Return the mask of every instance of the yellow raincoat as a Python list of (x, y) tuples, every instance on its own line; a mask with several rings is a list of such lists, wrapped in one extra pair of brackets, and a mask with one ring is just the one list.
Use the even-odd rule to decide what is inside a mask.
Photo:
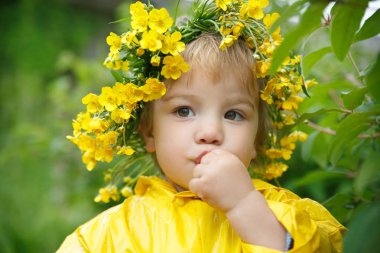
[[(140, 177), (135, 188), (135, 195), (127, 199), (121, 204), (109, 209), (78, 228), (75, 232), (67, 237), (57, 252), (61, 253), (66, 252), (135, 252), (176, 253), (189, 252), (202, 253), (221, 252), (232, 253), (236, 252), (273, 253), (278, 251), (259, 246), (247, 244), (240, 239), (231, 226), (223, 213), (213, 208), (189, 191), (178, 192), (168, 183), (156, 177)], [(301, 252), (305, 253), (316, 252), (326, 253), (342, 251), (342, 237), (341, 232), (345, 229), (321, 204), (309, 199), (301, 199), (296, 195), (289, 191), (258, 180), (253, 180), (255, 188), (264, 195), (270, 208), (278, 219), (290, 234), (294, 241), (294, 248), (288, 252)]]

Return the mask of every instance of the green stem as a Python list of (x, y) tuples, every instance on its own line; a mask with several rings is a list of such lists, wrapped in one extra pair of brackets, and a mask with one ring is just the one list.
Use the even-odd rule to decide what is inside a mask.
[(352, 55), (350, 51), (349, 50), (348, 57), (348, 58), (353, 66), (358, 76), (358, 79), (363, 83), (361, 84), (366, 85), (362, 82), (364, 81), (359, 77), (361, 76), (360, 71), (357, 65), (354, 60)]
[(174, 25), (176, 25), (177, 16), (178, 12), (179, 5), (181, 1), (182, 0), (178, 0), (176, 5), (175, 12), (174, 21)]
[(277, 178), (274, 179), (275, 184), (279, 187), (281, 187), (281, 185)]

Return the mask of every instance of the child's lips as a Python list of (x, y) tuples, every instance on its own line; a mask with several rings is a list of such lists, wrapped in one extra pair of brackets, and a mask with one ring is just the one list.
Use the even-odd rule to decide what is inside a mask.
[(200, 164), (201, 161), (204, 155), (205, 155), (210, 151), (204, 151), (194, 159), (194, 161), (196, 164)]

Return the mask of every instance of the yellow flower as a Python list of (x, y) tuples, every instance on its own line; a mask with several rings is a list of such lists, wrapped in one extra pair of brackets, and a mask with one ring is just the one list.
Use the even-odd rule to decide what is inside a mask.
[(235, 41), (237, 40), (237, 37), (233, 35), (226, 35), (228, 36), (224, 37), (219, 47), (220, 49), (225, 50), (226, 48), (231, 46), (234, 42)]
[(166, 92), (166, 88), (163, 82), (160, 82), (158, 79), (154, 78), (148, 78), (146, 81), (145, 85), (144, 85), (138, 88), (144, 93), (144, 96), (143, 101), (146, 102), (157, 99), (161, 98)]
[(160, 34), (153, 30), (149, 30), (149, 31), (143, 33), (142, 38), (140, 42), (141, 48), (145, 49), (149, 49), (152, 52), (154, 52), (162, 48), (162, 42), (160, 38)]
[(139, 47), (136, 51), (136, 55), (138, 56), (142, 56), (145, 52), (145, 50), (144, 49), (140, 47), (140, 49)]
[(121, 36), (121, 42), (126, 45), (127, 45), (128, 48), (132, 48), (135, 45), (139, 45), (139, 42), (136, 36), (137, 31), (135, 30), (131, 31), (129, 31)]
[(265, 59), (267, 60), (259, 61), (256, 64), (256, 74), (258, 78), (265, 78), (268, 74), (271, 64), (270, 59)]
[(86, 130), (84, 131), (88, 131), (89, 129), (89, 123), (91, 120), (91, 116), (89, 112), (84, 113), (82, 112), (77, 115), (76, 120), (80, 125), (81, 129)]
[(275, 47), (279, 46), (283, 39), (280, 33), (280, 27), (277, 27), (275, 31), (271, 34), (273, 40), (273, 44)]
[(145, 9), (145, 6), (139, 1), (135, 3), (130, 5), (131, 23), (131, 27), (138, 32), (143, 32), (147, 30), (148, 22), (148, 17), (149, 17), (148, 13)]
[(118, 70), (120, 69), (125, 70), (125, 71), (129, 69), (129, 63), (128, 61), (124, 61), (119, 59), (119, 52), (117, 51), (113, 52), (109, 52), (108, 56), (103, 63), (103, 65), (110, 69)]
[(215, 2), (216, 6), (224, 11), (228, 10), (227, 9), (227, 5), (231, 3), (233, 1), (231, 0), (216, 0)]
[(133, 195), (133, 193), (132, 189), (128, 186), (124, 186), (121, 191), (121, 195), (126, 198), (132, 195)]
[(123, 154), (129, 156), (135, 153), (135, 150), (129, 146), (124, 146), (120, 147), (119, 145), (117, 153), (118, 155)]
[(136, 2), (130, 5), (130, 13), (131, 15), (135, 15), (137, 12), (145, 10), (146, 5), (139, 1), (136, 1)]
[(268, 29), (272, 26), (275, 21), (280, 17), (279, 13), (273, 13), (271, 14), (266, 14), (263, 20), (263, 22)]
[(244, 27), (244, 25), (240, 22), (239, 22), (233, 26), (232, 31), (234, 36), (240, 36), (241, 32)]
[(115, 109), (111, 114), (111, 118), (114, 122), (118, 123), (122, 123), (124, 120), (127, 121), (128, 121), (131, 116), (130, 111), (129, 109)]
[(295, 58), (290, 59), (290, 64), (293, 65), (299, 64), (301, 59), (301, 55), (298, 55), (294, 57)]
[(121, 70), (119, 69), (126, 71), (129, 69), (129, 62), (127, 61), (116, 61), (115, 60), (113, 69), (116, 70)]
[(94, 151), (86, 151), (82, 156), (82, 162), (86, 165), (86, 169), (89, 171), (91, 171), (95, 168), (96, 164), (96, 161), (94, 157)]
[(308, 80), (305, 82), (305, 86), (308, 88), (309, 88), (319, 83), (314, 79), (310, 79), (312, 80)]
[(284, 125), (282, 122), (273, 122), (273, 127), (277, 129), (282, 129)]
[(265, 152), (266, 156), (267, 156), (272, 159), (274, 159), (281, 158), (282, 156), (282, 151), (279, 149), (273, 148), (269, 148), (271, 149), (267, 149)]
[(292, 152), (291, 150), (287, 149), (282, 149), (270, 148), (265, 151), (266, 156), (267, 156), (272, 159), (275, 159), (282, 158), (286, 160), (289, 160), (291, 156)]
[(293, 114), (289, 113), (285, 115), (283, 119), (284, 124), (287, 125), (291, 125), (295, 123)]
[(246, 43), (249, 47), (250, 48), (252, 49), (255, 48), (256, 44), (255, 46), (255, 40), (251, 37), (250, 37), (245, 41)]
[(286, 148), (284, 149), (294, 150), (296, 146), (295, 143), (295, 141), (298, 139), (295, 139), (290, 136), (285, 136), (281, 138), (280, 143), (281, 147)]
[(99, 118), (95, 117), (91, 119), (89, 123), (89, 127), (88, 131), (97, 134), (102, 133), (106, 131), (109, 126), (109, 124), (105, 121)]
[(259, 51), (263, 54), (269, 57), (271, 56), (278, 45), (277, 43), (276, 45), (276, 41), (269, 41), (268, 38), (265, 38), (263, 42), (259, 47)]
[(120, 198), (120, 194), (117, 189), (117, 187), (113, 185), (112, 185), (107, 186), (107, 187), (99, 189), (99, 194), (94, 198), (95, 202), (101, 202), (108, 203), (111, 199), (115, 201), (118, 201)]
[(78, 136), (78, 141), (77, 145), (80, 150), (84, 152), (87, 151), (94, 151), (96, 147), (96, 140), (92, 137), (88, 135), (84, 134), (82, 134)]
[(160, 64), (161, 59), (158, 55), (154, 55), (151, 59), (151, 65), (154, 66), (159, 66)]
[(104, 88), (103, 86), (101, 93), (99, 97), (99, 103), (107, 109), (105, 110), (111, 111), (115, 110), (117, 107), (117, 97), (114, 91), (111, 87), (105, 86)]
[(292, 150), (288, 149), (282, 149), (282, 158), (285, 160), (290, 160), (292, 153), (293, 153)]
[(282, 104), (282, 108), (285, 110), (294, 110), (298, 109), (299, 103), (301, 103), (303, 100), (303, 98), (299, 96), (291, 94)]
[(86, 105), (87, 105), (87, 111), (91, 113), (95, 113), (100, 111), (102, 107), (98, 101), (98, 96), (92, 93), (88, 93), (85, 97), (82, 98), (82, 103)]
[(121, 38), (116, 34), (112, 32), (111, 32), (109, 36), (107, 36), (106, 41), (107, 43), (110, 47), (110, 51), (113, 52), (120, 50), (122, 44), (121, 43)]
[(182, 37), (181, 33), (177, 31), (171, 34), (167, 33), (164, 40), (161, 51), (165, 54), (177, 55), (185, 49), (185, 43), (180, 41)]
[(81, 132), (81, 125), (78, 121), (74, 120), (73, 121), (72, 123), (73, 131), (74, 136), (78, 136)]
[(118, 138), (119, 133), (115, 131), (109, 131), (108, 133), (102, 134), (97, 135), (96, 139), (96, 143), (95, 158), (98, 161), (103, 161), (110, 162), (113, 160), (114, 152), (114, 147), (117, 141), (117, 136)]
[(143, 98), (143, 93), (136, 84), (130, 83), (124, 84), (117, 82), (113, 88), (115, 93), (117, 97), (117, 105), (122, 105), (130, 110), (133, 110), (135, 105), (137, 102), (142, 100)]
[(273, 162), (269, 164), (266, 167), (265, 173), (265, 177), (269, 180), (276, 178), (281, 177), (284, 172), (288, 169), (288, 166), (286, 164), (282, 163)]
[(295, 131), (293, 132), (289, 135), (293, 138), (294, 138), (299, 141), (303, 142), (307, 140), (308, 136), (307, 134), (301, 131)]
[(257, 20), (259, 20), (263, 18), (264, 16), (263, 10), (261, 10), (269, 5), (268, 0), (249, 0), (248, 3), (247, 10), (247, 14), (248, 16)]
[(163, 61), (164, 66), (163, 67), (161, 71), (161, 73), (166, 79), (170, 78), (174, 80), (178, 79), (181, 75), (183, 73), (187, 72), (190, 68), (190, 66), (186, 63), (181, 55), (176, 55), (172, 56), (166, 56)]
[(134, 179), (129, 176), (127, 176), (123, 178), (123, 182), (127, 184), (130, 184), (134, 182)]
[(115, 131), (110, 131), (104, 134), (98, 135), (96, 139), (98, 142), (99, 140), (101, 144), (107, 146), (112, 146), (117, 143), (117, 138), (119, 135), (119, 133)]
[(113, 177), (111, 172), (110, 171), (106, 171), (105, 173), (104, 171), (103, 178), (105, 182), (110, 182), (111, 181)]
[(220, 28), (220, 33), (221, 31), (222, 35), (226, 36), (230, 34), (231, 34), (232, 30), (230, 27), (222, 26)]
[(273, 104), (274, 101), (273, 100), (272, 94), (274, 89), (274, 85), (276, 81), (275, 79), (270, 79), (267, 83), (267, 84), (262, 92), (261, 91), (260, 98), (265, 101), (269, 104)]
[(117, 52), (111, 52), (107, 55), (109, 56), (104, 60), (103, 65), (110, 69), (113, 69), (114, 67), (114, 61), (117, 60), (118, 60), (119, 53)]
[(165, 8), (160, 8), (162, 9), (154, 9), (149, 12), (149, 20), (148, 24), (149, 28), (156, 31), (161, 34), (165, 33), (168, 29), (168, 28), (172, 26), (173, 22), (173, 20), (170, 16)]

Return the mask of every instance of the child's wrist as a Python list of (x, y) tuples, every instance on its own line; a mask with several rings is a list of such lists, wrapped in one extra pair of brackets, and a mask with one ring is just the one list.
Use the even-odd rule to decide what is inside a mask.
[(257, 201), (258, 200), (263, 197), (260, 192), (259, 192), (255, 189), (253, 189), (247, 193), (244, 197), (239, 200), (230, 208), (224, 211), (227, 217), (232, 216), (230, 217), (238, 216), (246, 209), (251, 209), (251, 204), (253, 208), (253, 206)]

